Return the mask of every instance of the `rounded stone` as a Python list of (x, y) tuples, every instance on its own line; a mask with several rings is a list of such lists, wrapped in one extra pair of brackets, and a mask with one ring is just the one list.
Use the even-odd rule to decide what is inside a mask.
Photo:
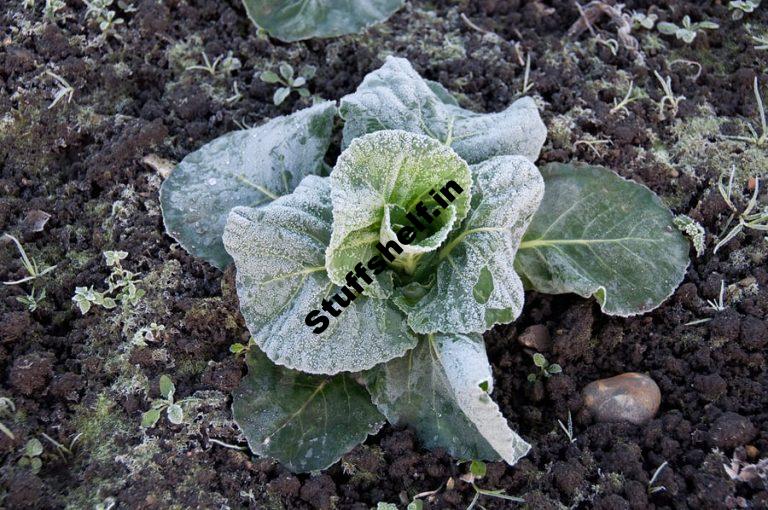
[(549, 352), (552, 346), (552, 342), (546, 326), (542, 325), (532, 325), (525, 329), (517, 338), (518, 342), (525, 347), (533, 349), (539, 352)]
[(589, 384), (584, 388), (582, 393), (585, 405), (595, 419), (600, 422), (626, 421), (635, 424), (642, 424), (650, 420), (658, 411), (661, 399), (661, 395), (658, 385), (649, 376), (639, 373), (630, 372), (613, 377), (595, 381)]

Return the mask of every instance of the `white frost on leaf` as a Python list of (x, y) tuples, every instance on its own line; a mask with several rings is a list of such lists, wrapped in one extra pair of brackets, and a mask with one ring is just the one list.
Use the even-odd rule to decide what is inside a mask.
[(264, 124), (250, 129), (231, 132), (215, 139), (184, 158), (163, 183), (160, 192), (160, 200), (167, 232), (192, 254), (201, 257), (221, 270), (232, 262), (222, 243), (222, 235), (229, 211), (236, 206), (258, 206), (269, 202), (277, 196), (289, 194), (307, 174), (320, 174), (323, 169), (323, 158), (330, 143), (336, 107), (334, 102), (326, 101), (286, 116), (276, 117)]
[(449, 333), (483, 333), (495, 324), (512, 322), (522, 310), (524, 298), (522, 283), (512, 264), (519, 244), (544, 194), (543, 179), (534, 165), (522, 156), (501, 156), (471, 167), (474, 182), (472, 208), (461, 228), (454, 232), (438, 253), (435, 284), (416, 304), (401, 296), (396, 297), (397, 304), (408, 313), (408, 324), (418, 333), (444, 332)]
[[(375, 247), (380, 241), (384, 246), (394, 235), (396, 229), (388, 228), (386, 223), (394, 206), (402, 212), (411, 211), (420, 200), (428, 204), (431, 211), (437, 207), (427, 192), (440, 189), (449, 181), (455, 181), (463, 190), (451, 204), (452, 211), (442, 213), (434, 225), (443, 222), (438, 232), (409, 248), (400, 243), (407, 252), (418, 253), (435, 250), (454, 225), (458, 225), (469, 210), (471, 194), (471, 179), (469, 167), (451, 148), (426, 136), (399, 130), (384, 130), (363, 136), (355, 140), (339, 157), (330, 178), (333, 209), (333, 231), (326, 255), (326, 267), (331, 280), (340, 285), (344, 284), (344, 277), (358, 262), (367, 263), (371, 257), (381, 253)], [(371, 289), (373, 295), (387, 296), (386, 286)]]
[(339, 112), (345, 121), (343, 132), (343, 147), (364, 134), (387, 129), (399, 129), (432, 137), (450, 145), (461, 157), (471, 164), (479, 163), (495, 156), (508, 155), (521, 155), (533, 162), (537, 159), (546, 138), (546, 128), (541, 119), (534, 101), (528, 97), (521, 98), (501, 112), (484, 114), (473, 112), (462, 108), (447, 100), (443, 89), (424, 79), (414, 70), (408, 60), (389, 56), (381, 68), (368, 74), (355, 92), (342, 98)]
[(360, 371), (401, 355), (416, 344), (416, 337), (408, 330), (402, 315), (393, 304), (385, 300), (360, 296), (343, 311), (341, 316), (330, 319), (330, 326), (318, 335), (303, 321), (311, 310), (321, 308), (323, 299), (330, 299), (339, 289), (330, 282), (324, 267), (324, 252), (330, 238), (331, 224), (330, 190), (327, 178), (307, 176), (293, 193), (259, 208), (237, 207), (230, 213), (224, 236), (225, 247), (235, 261), (237, 269), (237, 289), (242, 313), (257, 345), (277, 364), (310, 373), (334, 374), (344, 371)]
[(501, 458), (513, 466), (531, 447), (509, 427), (497, 404), (490, 397), (493, 387), (492, 375), (482, 338), (478, 335), (429, 335), (422, 338), (417, 347), (406, 355), (375, 368), (367, 376), (367, 385), (376, 405), (391, 423), (412, 426), (428, 448), (443, 447), (454, 457), (490, 460)]

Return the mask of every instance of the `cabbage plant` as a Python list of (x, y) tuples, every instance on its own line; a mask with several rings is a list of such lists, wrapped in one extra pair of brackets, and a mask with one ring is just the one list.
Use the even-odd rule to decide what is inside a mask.
[(266, 31), (272, 36), (286, 42), (291, 42), (313, 38), (325, 38), (358, 33), (373, 25), (384, 21), (404, 5), (405, 0), (243, 0), (247, 15), (256, 26)]
[[(501, 112), (482, 114), (463, 109), (443, 86), (420, 77), (407, 60), (389, 57), (381, 68), (367, 75), (357, 90), (336, 102), (324, 102), (253, 128), (226, 134), (184, 158), (160, 189), (166, 231), (191, 253), (222, 269), (234, 261), (241, 310), (255, 343), (247, 355), (248, 374), (233, 396), (233, 415), (254, 453), (276, 458), (296, 472), (326, 468), (387, 422), (412, 427), (427, 448), (443, 448), (456, 458), (517, 462), (531, 446), (510, 427), (493, 398), (493, 378), (482, 335), (495, 325), (514, 322), (523, 307), (524, 289), (594, 296), (606, 313), (627, 316), (655, 309), (681, 281), (688, 263), (688, 243), (673, 223), (672, 214), (650, 190), (600, 167), (552, 164), (539, 170), (535, 165), (547, 132), (532, 98), (521, 98)], [(392, 261), (380, 260), (381, 269), (355, 292), (348, 276), (382, 253), (377, 246), (393, 240), (420, 203), (435, 216)], [(346, 296), (347, 308), (318, 332), (308, 325), (308, 313), (333, 296)], [(343, 121), (341, 152), (332, 168), (325, 163), (337, 114)], [(433, 192), (451, 181), (463, 192), (438, 214)]]

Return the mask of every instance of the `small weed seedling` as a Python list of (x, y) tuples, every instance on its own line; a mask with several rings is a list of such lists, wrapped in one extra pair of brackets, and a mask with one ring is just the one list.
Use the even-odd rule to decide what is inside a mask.
[(30, 312), (34, 312), (47, 294), (43, 288), (38, 294), (34, 283), (37, 279), (54, 270), (57, 266), (41, 266), (34, 258), (30, 259), (18, 239), (8, 233), (4, 235), (14, 242), (20, 255), (22, 264), (27, 274), (28, 275), (18, 280), (3, 282), (6, 285), (20, 285), (29, 282), (33, 282), (31, 291), (25, 296), (20, 296), (15, 299), (20, 302), (26, 305)]
[(692, 43), (696, 37), (698, 32), (704, 29), (715, 30), (719, 28), (718, 24), (713, 22), (707, 21), (692, 23), (690, 17), (687, 15), (683, 17), (682, 24), (682, 28), (670, 22), (659, 22), (657, 25), (657, 30), (661, 33), (667, 35), (672, 35), (688, 44)]
[[(86, 13), (86, 18), (91, 18), (95, 20), (104, 36), (108, 35), (114, 31), (115, 26), (125, 22), (122, 18), (118, 17), (115, 10), (109, 9), (115, 0), (94, 0), (91, 2), (84, 0), (87, 6)], [(118, 4), (121, 9), (126, 12), (134, 12), (136, 8), (119, 0)], [(112, 34), (115, 37), (119, 39), (118, 35)]]
[(74, 88), (62, 77), (46, 69), (45, 73), (53, 78), (58, 83), (59, 87), (54, 96), (54, 99), (47, 109), (51, 109), (66, 96), (68, 105), (71, 101), (74, 93)]
[(558, 364), (551, 364), (546, 360), (545, 356), (540, 353), (535, 353), (533, 356), (533, 360), (536, 367), (540, 368), (540, 373), (532, 373), (528, 375), (528, 381), (535, 382), (540, 375), (546, 378), (550, 377), (553, 375), (561, 373), (563, 368)]
[(649, 30), (653, 29), (655, 24), (658, 19), (657, 15), (652, 13), (647, 15), (644, 13), (632, 11), (631, 16), (631, 21), (633, 28), (641, 27)]
[(290, 94), (294, 90), (302, 97), (308, 97), (310, 94), (309, 90), (305, 87), (306, 83), (314, 77), (317, 69), (313, 66), (305, 66), (300, 72), (298, 77), (294, 78), (294, 68), (289, 64), (284, 62), (279, 65), (279, 75), (272, 71), (265, 71), (260, 74), (260, 79), (266, 83), (274, 84), (278, 83), (284, 85), (276, 90), (273, 97), (273, 101), (275, 105), (280, 105)]
[(655, 471), (650, 480), (648, 484), (648, 494), (651, 495), (660, 492), (665, 491), (666, 487), (660, 485), (656, 485), (657, 480), (664, 468), (668, 465), (668, 461), (664, 461)]
[(124, 305), (135, 305), (145, 294), (145, 290), (137, 288), (137, 274), (123, 269), (120, 261), (127, 257), (127, 252), (119, 251), (104, 251), (107, 266), (112, 268), (112, 272), (105, 281), (109, 287), (103, 292), (96, 291), (93, 287), (77, 287), (72, 299), (79, 308), (82, 314), (86, 314), (91, 309), (92, 305), (98, 305), (108, 309), (116, 308), (117, 303)]
[[(16, 411), (15, 405), (11, 399), (7, 397), (0, 397), (0, 417), (12, 416), (10, 414)], [(0, 421), (0, 431), (10, 439), (14, 441), (15, 436), (9, 428), (4, 424)]]
[(729, 10), (732, 10), (732, 17), (734, 20), (738, 20), (742, 18), (746, 14), (752, 13), (760, 4), (762, 0), (731, 0), (728, 5)]
[(763, 102), (760, 93), (758, 80), (755, 76), (753, 84), (754, 93), (758, 109), (758, 113), (760, 118), (761, 132), (759, 136), (754, 128), (749, 124), (747, 124), (751, 136), (727, 136), (726, 138), (752, 143), (759, 147), (765, 145), (768, 141), (768, 123)]
[(708, 304), (710, 308), (716, 312), (723, 312), (726, 308), (724, 301), (725, 293), (725, 287), (724, 282), (722, 279), (720, 288), (719, 297), (717, 300), (707, 300), (707, 304)]
[[(746, 228), (763, 231), (768, 231), (768, 208), (753, 212), (757, 206), (757, 200), (759, 192), (759, 179), (755, 177), (755, 185), (753, 193), (744, 211), (739, 212), (732, 201), (733, 183), (735, 172), (735, 166), (732, 166), (727, 186), (723, 185), (723, 179), (721, 178), (718, 184), (718, 189), (721, 195), (732, 212), (722, 232), (728, 231), (714, 248), (713, 253), (717, 253), (718, 250)], [(731, 224), (736, 217), (738, 217), (738, 223), (732, 228), (728, 230)]]
[[(242, 67), (242, 65), (239, 59), (233, 56), (231, 49), (225, 56), (221, 55), (217, 56), (212, 63), (205, 52), (201, 53), (203, 60), (203, 65), (193, 65), (186, 68), (187, 71), (196, 70), (201, 70), (208, 73), (215, 78), (219, 69), (225, 74), (228, 74)], [(219, 64), (222, 66), (219, 68)]]
[(643, 97), (638, 91), (634, 89), (634, 82), (630, 82), (628, 90), (626, 94), (622, 100), (618, 101), (614, 98), (614, 105), (609, 113), (614, 114), (620, 112), (629, 113), (627, 106)]
[(751, 38), (758, 44), (753, 47), (757, 50), (768, 50), (768, 35), (752, 35)]
[(133, 336), (131, 342), (133, 344), (140, 347), (145, 347), (148, 342), (157, 342), (161, 333), (165, 330), (165, 326), (152, 322), (149, 326), (141, 327)]
[(568, 438), (570, 443), (572, 444), (576, 442), (577, 438), (574, 437), (573, 430), (572, 416), (570, 410), (568, 412), (567, 426), (560, 420), (558, 418), (558, 423), (561, 428), (564, 432)]
[(530, 72), (531, 58), (529, 52), (526, 57), (526, 61), (523, 79), (523, 83), (520, 90), (519, 95), (522, 96), (526, 95), (533, 88), (535, 84), (530, 80)]
[(64, 0), (46, 0), (44, 5), (43, 12), (44, 18), (54, 23), (56, 22), (56, 14), (67, 6)]
[(612, 141), (608, 139), (584, 139), (582, 140), (577, 140), (573, 145), (573, 150), (576, 150), (580, 145), (584, 145), (588, 147), (598, 158), (603, 156), (600, 150), (600, 147), (612, 145)]
[(183, 410), (180, 404), (197, 400), (192, 398), (188, 398), (177, 402), (174, 400), (175, 386), (171, 380), (167, 375), (161, 375), (159, 382), (160, 391), (162, 398), (156, 399), (151, 403), (151, 409), (142, 415), (141, 426), (145, 428), (150, 428), (155, 426), (161, 416), (161, 412), (165, 409), (169, 421), (174, 424), (183, 424), (184, 416)]
[(673, 117), (675, 117), (678, 111), (680, 101), (685, 99), (685, 96), (675, 96), (671, 84), (671, 76), (664, 78), (655, 70), (654, 74), (661, 85), (665, 95), (659, 100), (659, 110), (661, 118), (665, 118), (665, 108), (668, 102)]
[(33, 438), (28, 440), (25, 446), (23, 456), (18, 460), (18, 465), (22, 467), (29, 467), (32, 472), (36, 474), (39, 472), (42, 466), (41, 454), (43, 453), (43, 445), (37, 438)]
[(480, 496), (487, 496), (505, 500), (518, 503), (525, 503), (524, 499), (505, 494), (505, 490), (491, 490), (478, 487), (475, 482), (478, 479), (485, 477), (487, 471), (487, 467), (485, 463), (474, 459), (470, 464), (470, 471), (461, 478), (471, 484), (476, 493), (466, 510), (471, 510), (476, 506)]
[(252, 336), (248, 341), (246, 345), (239, 343), (235, 343), (231, 345), (229, 349), (231, 353), (233, 353), (236, 357), (240, 355), (244, 355), (249, 352), (252, 347), (256, 345), (255, 341)]
[(678, 229), (691, 239), (691, 241), (695, 249), (697, 256), (701, 256), (704, 253), (706, 232), (703, 226), (688, 216), (683, 214), (676, 216), (673, 220), (673, 222)]
[(82, 436), (82, 433), (75, 434), (70, 441), (68, 447), (60, 443), (43, 432), (42, 436), (54, 446), (56, 455), (60, 458), (60, 460), (66, 463), (70, 462), (75, 457), (77, 443)]

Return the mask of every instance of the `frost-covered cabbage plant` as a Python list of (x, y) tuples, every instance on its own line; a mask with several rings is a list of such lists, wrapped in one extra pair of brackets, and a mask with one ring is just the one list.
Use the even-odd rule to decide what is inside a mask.
[[(500, 113), (480, 114), (463, 109), (442, 85), (422, 79), (405, 59), (389, 58), (383, 67), (367, 75), (358, 90), (336, 103), (324, 102), (251, 129), (226, 134), (186, 157), (163, 184), (161, 199), (167, 231), (187, 250), (222, 269), (234, 260), (240, 307), (255, 343), (247, 355), (248, 375), (234, 395), (233, 414), (254, 453), (277, 458), (295, 472), (325, 468), (388, 421), (412, 427), (427, 447), (442, 447), (456, 457), (516, 462), (531, 448), (509, 425), (491, 396), (494, 384), (482, 334), (495, 325), (514, 322), (523, 307), (524, 287), (551, 293), (571, 292), (595, 297), (606, 313), (626, 316), (656, 308), (680, 282), (688, 263), (688, 244), (673, 224), (671, 213), (650, 190), (598, 167), (551, 164), (539, 171), (534, 165), (547, 135), (533, 99), (522, 98)], [(348, 306), (318, 334), (304, 322), (308, 313), (349, 285), (348, 275), (378, 254), (376, 245), (393, 239), (405, 216), (422, 202), (432, 209), (430, 190), (437, 189), (452, 180), (465, 191), (358, 294), (349, 288)], [(340, 155), (331, 170), (325, 162), (336, 114), (344, 121)]]

